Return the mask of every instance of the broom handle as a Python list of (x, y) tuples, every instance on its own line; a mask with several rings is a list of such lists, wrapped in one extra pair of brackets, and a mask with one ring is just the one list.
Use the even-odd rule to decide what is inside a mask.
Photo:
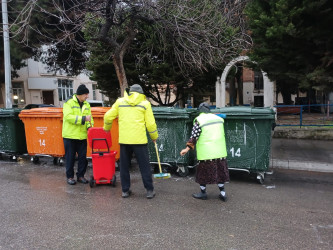
[(158, 152), (157, 144), (158, 143), (154, 142), (155, 144), (155, 148), (158, 162), (159, 168), (160, 173), (162, 173), (161, 164), (160, 165), (160, 160)]

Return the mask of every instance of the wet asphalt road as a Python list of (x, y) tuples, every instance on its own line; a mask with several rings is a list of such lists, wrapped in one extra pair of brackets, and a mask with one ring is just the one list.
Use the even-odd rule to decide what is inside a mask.
[[(156, 197), (150, 201), (145, 198), (145, 192), (137, 166), (132, 169), (132, 187), (133, 195), (127, 199), (122, 199), (118, 171), (116, 187), (98, 185), (95, 189), (81, 183), (71, 187), (65, 183), (65, 167), (53, 166), (51, 158), (41, 158), (41, 164), (35, 165), (26, 158), (14, 163), (6, 159), (0, 161), (0, 249), (333, 249), (333, 174), (275, 169), (273, 174), (266, 177), (264, 185), (257, 184), (255, 180), (247, 175), (232, 174), (230, 183), (225, 186), (229, 200), (225, 203), (218, 199), (218, 188), (214, 185), (207, 185), (208, 201), (194, 200), (190, 195), (200, 189), (193, 179), (193, 174), (183, 179), (174, 175), (170, 180), (155, 180)], [(93, 169), (89, 168), (87, 176), (91, 175)]]

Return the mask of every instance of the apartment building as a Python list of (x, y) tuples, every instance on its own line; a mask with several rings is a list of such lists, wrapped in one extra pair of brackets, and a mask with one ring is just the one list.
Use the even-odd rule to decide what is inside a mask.
[[(90, 80), (88, 75), (84, 74), (83, 73), (77, 76), (69, 76), (63, 72), (59, 71), (55, 73), (48, 70), (45, 64), (35, 61), (32, 59), (27, 59), (26, 62), (27, 66), (22, 68), (17, 72), (19, 77), (12, 79), (12, 99), (13, 107), (22, 108), (28, 104), (52, 104), (58, 107), (62, 107), (66, 99), (73, 95), (80, 84), (85, 84), (89, 90), (89, 100), (95, 103), (102, 103), (106, 100), (103, 95), (97, 88), (97, 82)], [(5, 106), (5, 84), (0, 84), (0, 108)]]

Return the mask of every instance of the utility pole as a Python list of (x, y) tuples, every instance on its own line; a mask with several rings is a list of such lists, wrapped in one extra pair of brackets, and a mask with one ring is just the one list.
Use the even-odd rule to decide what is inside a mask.
[(10, 53), (9, 32), (8, 15), (7, 4), (7, 0), (2, 0), (2, 9), (3, 29), (4, 50), (4, 61), (5, 81), (5, 86), (6, 108), (12, 108), (12, 93), (11, 74)]

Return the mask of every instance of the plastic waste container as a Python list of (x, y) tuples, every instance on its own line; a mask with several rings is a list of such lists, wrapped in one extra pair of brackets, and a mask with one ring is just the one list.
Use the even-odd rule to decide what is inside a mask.
[(53, 163), (62, 165), (65, 153), (62, 135), (62, 116), (63, 118), (62, 108), (37, 108), (33, 109), (27, 110), (22, 110), (18, 117), (24, 122), (26, 138), (28, 154), (32, 156), (31, 160), (36, 164), (39, 160), (39, 156), (50, 156), (54, 157)]
[[(119, 136), (118, 123), (118, 119), (115, 119), (112, 124), (111, 133), (112, 146), (110, 148), (111, 151), (115, 151), (118, 153), (115, 155), (116, 161), (120, 158), (120, 153)], [(91, 110), (94, 121), (94, 127), (103, 127), (104, 123), (104, 114), (111, 108), (109, 107), (92, 107)], [(90, 146), (88, 142), (87, 155), (87, 157), (91, 157), (91, 151), (92, 151)]]
[(227, 107), (225, 108), (213, 109), (211, 113), (221, 113), (226, 115), (224, 127), (225, 131), (227, 151), (227, 157), (228, 165), (230, 170), (238, 170), (247, 172), (250, 174), (257, 174), (257, 181), (262, 184), (264, 181), (264, 176), (269, 167), (270, 154), (271, 150), (272, 129), (275, 122), (275, 113), (273, 109), (267, 108), (235, 107)]
[(16, 160), (18, 155), (23, 154), (27, 152), (24, 125), (18, 116), (21, 110), (22, 109), (0, 109), (0, 152), (3, 153), (9, 154), (11, 160)]
[[(159, 137), (157, 140), (159, 155), (163, 171), (176, 170), (180, 176), (186, 176), (189, 172), (189, 168), (194, 168), (195, 158), (195, 154), (192, 150), (184, 156), (180, 156), (180, 152), (186, 145), (186, 143), (190, 136), (193, 125), (193, 120), (197, 114), (197, 109), (181, 109), (169, 107), (152, 107), (157, 126)], [(154, 144), (150, 139), (148, 144), (151, 164), (156, 165), (158, 164)]]

